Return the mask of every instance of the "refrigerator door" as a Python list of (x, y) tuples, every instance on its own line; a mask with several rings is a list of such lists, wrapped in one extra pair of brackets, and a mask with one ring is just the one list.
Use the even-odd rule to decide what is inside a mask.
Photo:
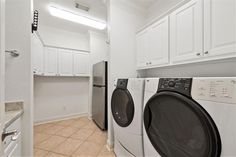
[(107, 124), (106, 119), (107, 119), (106, 116), (107, 115), (106, 112), (107, 111), (106, 106), (106, 95), (105, 97), (106, 92), (106, 88), (102, 86), (94, 85), (93, 88), (93, 92), (92, 109), (92, 118), (95, 122), (102, 130), (106, 130), (107, 126), (105, 125)]
[(101, 61), (103, 62), (100, 62), (96, 64), (93, 65), (93, 84), (96, 85), (100, 85), (105, 86), (106, 84), (106, 72), (107, 62), (105, 61)]

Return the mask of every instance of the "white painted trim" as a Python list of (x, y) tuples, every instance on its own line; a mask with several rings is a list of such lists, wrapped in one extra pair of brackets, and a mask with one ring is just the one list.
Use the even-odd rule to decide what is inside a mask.
[(109, 151), (113, 151), (114, 149), (114, 143), (110, 143), (110, 140), (108, 138), (107, 141), (106, 147)]
[(54, 48), (63, 49), (75, 51), (79, 51), (83, 52), (90, 53), (90, 51), (86, 50), (75, 49), (62, 47), (55, 46), (49, 45), (44, 45), (44, 47), (49, 47)]
[(196, 64), (213, 63), (218, 63), (225, 62), (227, 60), (229, 62), (235, 62), (236, 58), (236, 55), (228, 55), (222, 56), (221, 57), (217, 56), (213, 56), (212, 58), (205, 57), (205, 58), (203, 57), (198, 60), (192, 61), (185, 61), (181, 62), (173, 63), (170, 62), (169, 64), (154, 66), (145, 67), (139, 68), (136, 69), (139, 70), (143, 70), (157, 68), (161, 68), (177, 66), (186, 66), (188, 64)]
[(78, 114), (73, 114), (62, 116), (56, 116), (48, 118), (40, 119), (38, 119), (34, 121), (34, 125), (44, 124), (46, 123), (55, 122), (63, 120), (71, 119), (76, 118), (88, 116), (88, 113), (80, 113)]
[(37, 30), (35, 33), (36, 35), (39, 39), (43, 45), (44, 47), (45, 45), (44, 41), (43, 41), (41, 36), (39, 32)]
[(45, 43), (42, 38), (39, 32), (38, 31), (34, 33), (36, 34), (36, 35), (39, 39), (43, 45), (44, 47), (48, 47), (62, 49), (70, 50), (75, 51), (79, 51), (89, 53), (91, 52), (87, 50), (78, 49), (74, 49), (70, 48), (61, 47), (50, 45), (45, 44)]
[(106, 37), (106, 34), (105, 33), (101, 33), (93, 31), (89, 31), (89, 35), (95, 35), (99, 36)]

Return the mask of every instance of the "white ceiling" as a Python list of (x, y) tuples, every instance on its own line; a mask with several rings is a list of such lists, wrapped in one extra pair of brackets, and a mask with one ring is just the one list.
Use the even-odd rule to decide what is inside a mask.
[(152, 5), (158, 1), (160, 0), (128, 0), (126, 1), (130, 1), (130, 2), (139, 6), (143, 8), (147, 9)]
[[(44, 25), (59, 28), (57, 29), (62, 29), (74, 32), (85, 33), (89, 30), (91, 30), (98, 31), (98, 30), (82, 25), (68, 21), (55, 17), (51, 16), (49, 13), (48, 6), (52, 5), (51, 4), (59, 6), (72, 11), (75, 12), (87, 14), (92, 17), (105, 21), (106, 21), (106, 15), (107, 11), (106, 10), (106, 6), (103, 2), (103, 0), (34, 0), (34, 9), (38, 10), (39, 11), (39, 27), (41, 26), (40, 25)], [(87, 6), (89, 6), (90, 10), (89, 12), (82, 11), (75, 8), (75, 2), (79, 2)]]
[[(87, 30), (100, 31), (93, 28), (82, 25), (68, 21), (55, 17), (51, 16), (49, 12), (48, 7), (53, 4), (72, 11), (75, 12), (81, 13), (88, 14), (88, 15), (101, 20), (106, 21), (107, 17), (107, 11), (106, 6), (104, 2), (106, 2), (106, 0), (34, 0), (34, 9), (38, 10), (39, 12), (39, 28), (40, 30), (40, 25), (42, 25), (54, 27), (65, 30), (73, 32), (83, 33), (87, 33), (89, 31)], [(168, 1), (166, 0), (122, 0), (123, 2), (127, 2), (137, 6), (142, 9), (147, 10), (155, 3), (162, 1)], [(91, 9), (89, 12), (82, 11), (75, 8), (75, 2), (78, 2), (87, 6)], [(105, 30), (101, 31), (105, 33)]]

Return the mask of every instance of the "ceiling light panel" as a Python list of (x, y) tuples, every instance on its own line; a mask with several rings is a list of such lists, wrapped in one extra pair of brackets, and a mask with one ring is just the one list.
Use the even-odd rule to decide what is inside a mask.
[(49, 9), (50, 14), (53, 16), (60, 18), (77, 23), (92, 27), (98, 29), (102, 30), (106, 28), (106, 24), (105, 22), (101, 22), (95, 19), (74, 13), (70, 11), (53, 6), (50, 6)]

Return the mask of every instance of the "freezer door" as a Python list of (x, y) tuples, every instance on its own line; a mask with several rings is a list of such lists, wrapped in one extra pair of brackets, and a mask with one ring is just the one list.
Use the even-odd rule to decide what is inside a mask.
[(106, 73), (107, 67), (106, 69), (107, 65), (106, 67), (107, 62), (105, 61), (101, 62), (96, 64), (94, 64), (93, 69), (93, 84), (97, 85), (101, 85), (105, 86), (106, 84)]
[(94, 85), (93, 88), (93, 92), (92, 109), (92, 118), (97, 125), (103, 130), (106, 130), (106, 98), (105, 96), (106, 92), (106, 88), (101, 86), (98, 86)]

